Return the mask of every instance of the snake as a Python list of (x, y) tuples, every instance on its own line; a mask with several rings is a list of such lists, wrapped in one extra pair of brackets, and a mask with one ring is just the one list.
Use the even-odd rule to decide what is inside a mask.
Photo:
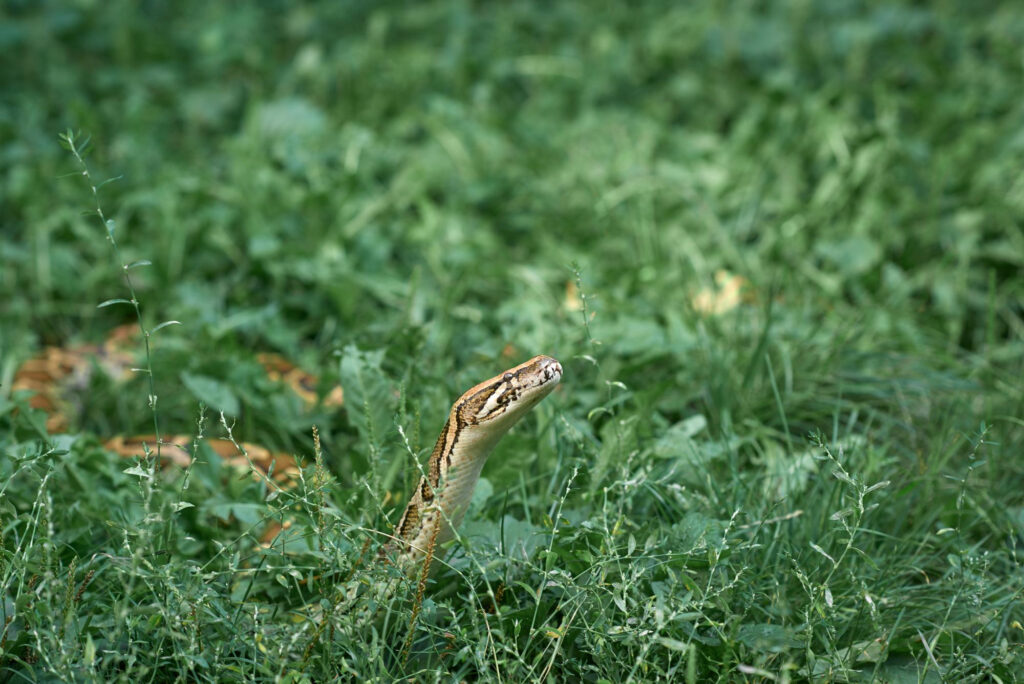
[[(464, 517), (486, 460), (501, 437), (557, 386), (564, 372), (560, 363), (550, 356), (538, 355), (470, 388), (454, 402), (417, 486), (411, 496), (389, 544), (384, 545), (381, 556), (397, 551), (399, 563), (411, 570), (418, 561), (431, 554), (436, 546), (451, 541)], [(133, 361), (130, 342), (136, 335), (134, 325), (117, 327), (103, 344), (64, 348), (49, 347), (38, 357), (25, 362), (15, 375), (13, 390), (34, 390), (30, 406), (46, 411), (48, 428), (55, 431), (67, 429), (71, 404), (64, 395), (71, 386), (84, 386), (98, 364), (113, 378), (122, 380)], [(274, 453), (261, 446), (243, 442), (246, 458), (235, 453), (239, 446), (229, 440), (205, 440), (229, 465), (256, 467), (288, 487), (295, 482), (298, 468), (294, 458), (284, 453)], [(335, 387), (320, 401), (311, 389), (318, 384), (317, 378), (297, 369), (287, 361), (270, 353), (258, 357), (271, 379), (285, 381), (309, 406), (322, 401), (324, 407), (335, 408), (343, 403), (341, 387)], [(156, 435), (139, 435), (131, 437), (117, 436), (106, 441), (104, 446), (126, 458), (147, 456), (145, 444), (156, 444)], [(189, 446), (194, 438), (186, 435), (165, 435), (160, 439), (165, 446), (165, 463), (187, 468), (192, 461)], [(273, 525), (260, 540), (269, 543), (282, 527)]]
[(425, 558), (429, 563), (435, 547), (452, 540), (465, 515), (485, 462), (498, 441), (558, 385), (564, 373), (561, 364), (551, 356), (539, 355), (476, 385), (465, 392), (452, 405), (423, 473), (395, 529), (395, 541), (389, 548), (398, 551), (398, 562), (408, 568)]

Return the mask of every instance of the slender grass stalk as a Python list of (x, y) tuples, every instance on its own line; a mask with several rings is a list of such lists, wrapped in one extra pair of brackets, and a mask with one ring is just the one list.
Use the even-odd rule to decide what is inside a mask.
[(142, 314), (140, 302), (130, 272), (134, 268), (151, 265), (150, 260), (142, 260), (126, 263), (122, 257), (115, 235), (115, 222), (104, 214), (99, 196), (99, 190), (106, 184), (119, 178), (111, 178), (99, 183), (95, 182), (85, 158), (89, 148), (90, 138), (81, 139), (77, 133), (69, 129), (59, 136), (63, 146), (72, 153), (91, 190), (94, 206), (91, 212), (101, 221), (106, 233), (106, 238), (111, 246), (115, 260), (118, 264), (130, 296), (129, 300), (119, 299), (112, 299), (99, 304), (98, 308), (116, 304), (128, 303), (132, 306), (143, 339), (145, 355), (145, 368), (131, 370), (146, 374), (149, 388), (148, 401), (152, 416), (154, 433), (156, 440), (156, 459), (160, 461), (162, 442), (159, 416), (157, 405), (158, 398), (152, 364), (151, 335), (160, 329), (169, 325), (179, 324), (179, 321), (166, 321), (156, 326), (151, 330), (147, 328)]

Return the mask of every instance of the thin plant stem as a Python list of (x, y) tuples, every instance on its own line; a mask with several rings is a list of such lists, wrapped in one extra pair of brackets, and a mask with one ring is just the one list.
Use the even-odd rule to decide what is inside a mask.
[(135, 287), (129, 271), (136, 266), (148, 265), (149, 261), (142, 261), (131, 264), (125, 263), (115, 237), (115, 224), (113, 220), (106, 217), (99, 199), (99, 190), (105, 182), (98, 185), (94, 181), (88, 165), (85, 160), (84, 155), (90, 139), (79, 142), (77, 135), (69, 129), (60, 137), (74, 157), (91, 190), (95, 207), (92, 212), (99, 218), (105, 228), (108, 241), (112, 248), (116, 260), (119, 265), (130, 296), (128, 302), (133, 307), (138, 325), (143, 337), (146, 364), (144, 369), (134, 368), (131, 370), (147, 374), (149, 386), (148, 403), (151, 410), (156, 441), (156, 458), (160, 462), (162, 439), (157, 408), (157, 395), (152, 363), (152, 352), (150, 342), (151, 332), (146, 326), (141, 312), (141, 308)]

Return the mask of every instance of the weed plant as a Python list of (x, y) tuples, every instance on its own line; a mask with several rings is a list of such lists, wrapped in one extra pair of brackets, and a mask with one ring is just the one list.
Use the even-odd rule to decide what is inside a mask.
[[(638, 6), (461, 2), (234, 5), (188, 1), (163, 5), (73, 2), (10, 3), (0, 10), (5, 64), (0, 79), (0, 567), (0, 679), (12, 681), (763, 681), (1014, 682), (1024, 679), (1024, 572), (1018, 547), (1024, 533), (1024, 106), (1020, 97), (1023, 10), (1014, 2), (644, 3)], [(456, 543), (439, 549), (424, 592), (380, 556), (453, 399), (472, 384), (538, 352), (556, 355), (567, 370), (562, 385), (502, 442), (490, 459)], [(121, 323), (136, 322), (147, 349), (127, 382), (95, 371), (77, 391), (70, 429), (51, 435), (27, 396), (10, 389), (17, 367), (45, 346), (96, 342)], [(305, 464), (296, 487), (229, 467), (204, 440), (224, 436), (294, 454)], [(307, 406), (260, 367), (259, 352), (276, 351), (346, 392), (343, 410)], [(127, 460), (102, 447), (109, 436), (156, 433), (147, 458)], [(168, 466), (161, 435), (192, 434), (191, 467)], [(698, 303), (734, 275), (745, 279), (737, 300), (713, 313)]]

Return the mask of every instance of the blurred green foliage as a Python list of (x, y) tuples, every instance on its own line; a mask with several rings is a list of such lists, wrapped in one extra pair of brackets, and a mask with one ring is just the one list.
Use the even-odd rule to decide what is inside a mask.
[[(375, 677), (632, 680), (740, 678), (916, 681), (1019, 678), (1024, 575), (1016, 552), (1024, 524), (1024, 114), (1023, 9), (1015, 2), (818, 0), (675, 3), (238, 3), (53, 1), (4, 3), (0, 18), (0, 468), (5, 668), (24, 677), (205, 679)], [(360, 581), (360, 546), (395, 519), (418, 472), (410, 455), (428, 451), (453, 397), (470, 385), (536, 353), (554, 353), (566, 366), (565, 386), (495, 453), (463, 546), (427, 601), (410, 663), (400, 663), (409, 596), (386, 601), (388, 618), (366, 629), (349, 613), (332, 614), (333, 582)], [(312, 459), (311, 424), (319, 425), (331, 485), (310, 475), (298, 494), (222, 474), (213, 454), (172, 484), (99, 448), (106, 436), (152, 431), (146, 384), (93, 377), (69, 435), (50, 436), (9, 386), (19, 364), (45, 345), (97, 341), (130, 318), (127, 307), (95, 305), (126, 294), (86, 183), (56, 136), (67, 128), (91, 134), (93, 179), (118, 178), (98, 191), (126, 261), (151, 260), (132, 272), (147, 326), (179, 319), (153, 336), (159, 419), (166, 433), (195, 433), (199, 402), (237, 417), (235, 436)], [(276, 351), (321, 375), (321, 391), (342, 380), (347, 410), (307, 409), (257, 363), (258, 351)], [(748, 280), (740, 305), (720, 315), (702, 315), (693, 300), (724, 269)], [(260, 550), (258, 528), (266, 519), (291, 520), (294, 543)], [(292, 618), (288, 609), (324, 599), (329, 633)], [(391, 575), (373, 566), (364, 586)], [(503, 581), (505, 606), (487, 596)]]

